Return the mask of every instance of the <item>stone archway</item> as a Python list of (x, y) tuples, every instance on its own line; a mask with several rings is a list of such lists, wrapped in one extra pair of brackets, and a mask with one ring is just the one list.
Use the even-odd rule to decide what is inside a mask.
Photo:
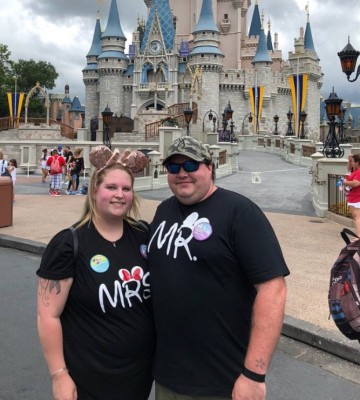
[(50, 102), (49, 97), (45, 90), (41, 87), (39, 82), (37, 82), (35, 86), (30, 90), (26, 97), (25, 104), (25, 124), (27, 124), (28, 107), (29, 103), (30, 100), (34, 93), (38, 90), (44, 95), (45, 101), (46, 112), (47, 114), (46, 120), (46, 124), (49, 125), (49, 116)]

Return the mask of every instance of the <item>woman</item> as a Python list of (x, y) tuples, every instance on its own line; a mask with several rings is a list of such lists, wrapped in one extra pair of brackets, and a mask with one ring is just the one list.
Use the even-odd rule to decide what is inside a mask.
[[(82, 156), (81, 157), (82, 149), (83, 148), (76, 148), (74, 154), (74, 158), (73, 156), (72, 161), (69, 165), (70, 175), (70, 179), (68, 187), (68, 194), (74, 194), (78, 191), (79, 185), (80, 175), (81, 173), (84, 169), (84, 160)], [(70, 189), (70, 185), (71, 187), (71, 192)]]
[(14, 204), (15, 200), (15, 191), (16, 175), (17, 163), (16, 159), (10, 159), (9, 162), (9, 164), (7, 168), (8, 172), (10, 173), (13, 185), (13, 196), (12, 200)]
[(355, 222), (355, 228), (358, 236), (360, 236), (360, 154), (354, 154), (350, 161), (352, 171), (350, 175), (346, 176), (343, 182), (343, 186), (352, 189), (347, 192), (347, 202), (349, 207), (351, 211), (352, 216)]
[(97, 169), (92, 176), (82, 218), (75, 224), (78, 250), (74, 255), (74, 239), (69, 229), (59, 232), (50, 242), (43, 256), (39, 270), (38, 301), (38, 331), (52, 381), (54, 399), (89, 400), (144, 400), (148, 398), (152, 384), (151, 368), (155, 339), (150, 300), (149, 275), (145, 252), (148, 234), (144, 228), (128, 216), (138, 214), (138, 199), (133, 189), (134, 183), (133, 173), (143, 170), (147, 159), (139, 152), (125, 152), (121, 157), (116, 149), (114, 155), (106, 146), (99, 146), (90, 153), (90, 161)]
[(46, 179), (49, 171), (47, 166), (46, 163), (49, 156), (46, 148), (42, 150), (42, 155), (40, 159), (40, 164), (42, 175), (42, 183), (46, 183)]

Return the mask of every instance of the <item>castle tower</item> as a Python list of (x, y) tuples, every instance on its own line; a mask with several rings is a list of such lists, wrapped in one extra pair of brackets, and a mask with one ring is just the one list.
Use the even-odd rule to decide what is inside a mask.
[(116, 0), (112, 0), (111, 3), (107, 25), (105, 30), (101, 35), (101, 41), (102, 53), (97, 57), (99, 80), (99, 88), (100, 94), (98, 116), (108, 105), (114, 114), (121, 115), (124, 111), (124, 98), (123, 75), (128, 67), (129, 61), (124, 52), (126, 39), (121, 26), (117, 4)]
[(200, 16), (197, 24), (193, 33), (193, 47), (190, 53), (190, 59), (189, 64), (192, 66), (200, 65), (202, 69), (202, 92), (201, 96), (204, 100), (199, 102), (198, 111), (200, 118), (204, 115), (211, 109), (220, 115), (220, 103), (219, 94), (220, 74), (223, 68), (223, 63), (224, 55), (219, 48), (220, 42), (220, 32), (214, 20), (212, 5), (212, 0), (203, 0)]
[(85, 120), (85, 125), (90, 128), (90, 120), (95, 117), (99, 117), (99, 97), (97, 89), (99, 79), (99, 75), (97, 71), (98, 66), (97, 61), (97, 57), (101, 54), (102, 50), (101, 45), (101, 27), (99, 15), (97, 15), (91, 48), (87, 54), (87, 64), (83, 71), (83, 81), (85, 85), (85, 107), (86, 111)]
[(253, 82), (249, 82), (252, 89), (252, 94), (251, 98), (252, 102), (252, 110), (254, 114), (254, 120), (255, 132), (258, 132), (261, 127), (262, 118), (266, 119), (266, 112), (270, 102), (271, 94), (270, 96), (271, 87), (269, 86), (270, 78), (272, 72), (271, 65), (273, 61), (269, 55), (268, 45), (268, 41), (265, 35), (263, 26), (260, 31), (258, 44), (255, 56), (252, 61), (254, 68)]
[[(284, 73), (293, 76), (300, 86), (302, 81), (302, 77), (306, 74), (307, 82), (307, 92), (305, 105), (302, 108), (302, 104), (298, 104), (298, 110), (307, 112), (307, 116), (305, 124), (307, 133), (311, 139), (318, 135), (318, 130), (320, 118), (320, 108), (319, 104), (320, 100), (320, 90), (322, 86), (322, 74), (318, 56), (315, 50), (314, 44), (311, 31), (309, 12), (309, 9), (307, 5), (307, 22), (305, 36), (301, 27), (300, 32), (300, 36), (294, 42), (295, 51), (290, 53), (289, 54), (289, 67), (284, 69)], [(299, 126), (298, 116), (294, 122), (294, 126)], [(297, 103), (301, 103), (301, 99), (297, 95)], [(293, 113), (299, 115), (298, 111)]]

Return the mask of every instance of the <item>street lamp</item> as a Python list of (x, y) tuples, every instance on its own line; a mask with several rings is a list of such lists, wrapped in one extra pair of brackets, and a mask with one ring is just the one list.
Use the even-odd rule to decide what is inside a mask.
[(275, 128), (274, 135), (278, 135), (278, 126), (279, 116), (276, 114), (273, 118), (275, 124)]
[(285, 115), (287, 115), (288, 123), (288, 128), (286, 134), (286, 136), (293, 136), (294, 132), (293, 134), (292, 122), (293, 112), (292, 114), (290, 107), (289, 110), (287, 114)]
[(187, 136), (190, 136), (190, 132), (189, 125), (192, 119), (193, 113), (193, 111), (188, 105), (187, 108), (184, 109), (183, 112), (186, 124), (187, 124)]
[(242, 135), (246, 134), (245, 133), (245, 120), (248, 116), (248, 120), (250, 124), (252, 123), (253, 119), (252, 113), (250, 112), (244, 116), (242, 124)]
[(301, 128), (300, 139), (305, 139), (304, 125), (307, 115), (307, 114), (303, 109), (300, 113), (299, 120), (300, 118)]
[(329, 119), (329, 132), (324, 144), (323, 154), (328, 158), (342, 158), (344, 154), (344, 149), (340, 148), (339, 143), (336, 136), (335, 127), (336, 125), (335, 118), (339, 115), (341, 108), (342, 99), (338, 97), (333, 88), (332, 94), (330, 92), (329, 98), (325, 100), (325, 107), (328, 119)]
[(215, 111), (214, 111), (210, 109), (209, 111), (205, 113), (203, 120), (202, 130), (204, 133), (205, 129), (205, 119), (208, 114), (209, 121), (212, 122), (213, 122), (213, 132), (215, 132), (215, 125), (217, 120), (219, 125), (218, 116)]
[(101, 112), (103, 119), (104, 124), (105, 122), (105, 126), (103, 132), (103, 142), (110, 150), (112, 149), (110, 137), (109, 132), (109, 123), (111, 122), (113, 113), (109, 107), (108, 104), (102, 113)]
[[(230, 101), (229, 101), (227, 106), (225, 107), (224, 112), (222, 115), (223, 117), (223, 133), (222, 137), (223, 141), (227, 141), (231, 142), (235, 141), (233, 129), (235, 126), (232, 120), (233, 111), (231, 107)], [(227, 132), (226, 130), (228, 123), (229, 120), (231, 120), (230, 125), (230, 130), (229, 137), (227, 136)]]
[(347, 80), (350, 82), (355, 82), (360, 74), (360, 64), (358, 67), (355, 78), (354, 79), (350, 79), (351, 74), (355, 71), (358, 56), (360, 55), (360, 52), (354, 49), (352, 45), (350, 43), (350, 37), (348, 38), (348, 42), (347, 44), (342, 51), (338, 52), (338, 55), (340, 59), (342, 70), (347, 76)]
[(341, 107), (340, 110), (339, 115), (338, 113), (339, 123), (338, 132), (339, 142), (343, 144), (348, 142), (347, 141), (347, 140), (344, 128), (344, 120), (346, 109), (347, 108)]

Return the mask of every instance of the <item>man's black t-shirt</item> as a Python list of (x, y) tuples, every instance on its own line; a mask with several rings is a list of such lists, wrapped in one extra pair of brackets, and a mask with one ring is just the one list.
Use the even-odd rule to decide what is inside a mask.
[(150, 241), (148, 247), (152, 286), (152, 297), (157, 335), (157, 345), (154, 369), (155, 381), (179, 394), (197, 396), (215, 396), (230, 397), (235, 381), (241, 372), (249, 338), (253, 303), (256, 293), (254, 285), (289, 273), (278, 242), (270, 224), (260, 209), (248, 199), (230, 191), (218, 188), (212, 195), (200, 203), (191, 206), (181, 205), (174, 196), (163, 202), (158, 208), (151, 226)]

